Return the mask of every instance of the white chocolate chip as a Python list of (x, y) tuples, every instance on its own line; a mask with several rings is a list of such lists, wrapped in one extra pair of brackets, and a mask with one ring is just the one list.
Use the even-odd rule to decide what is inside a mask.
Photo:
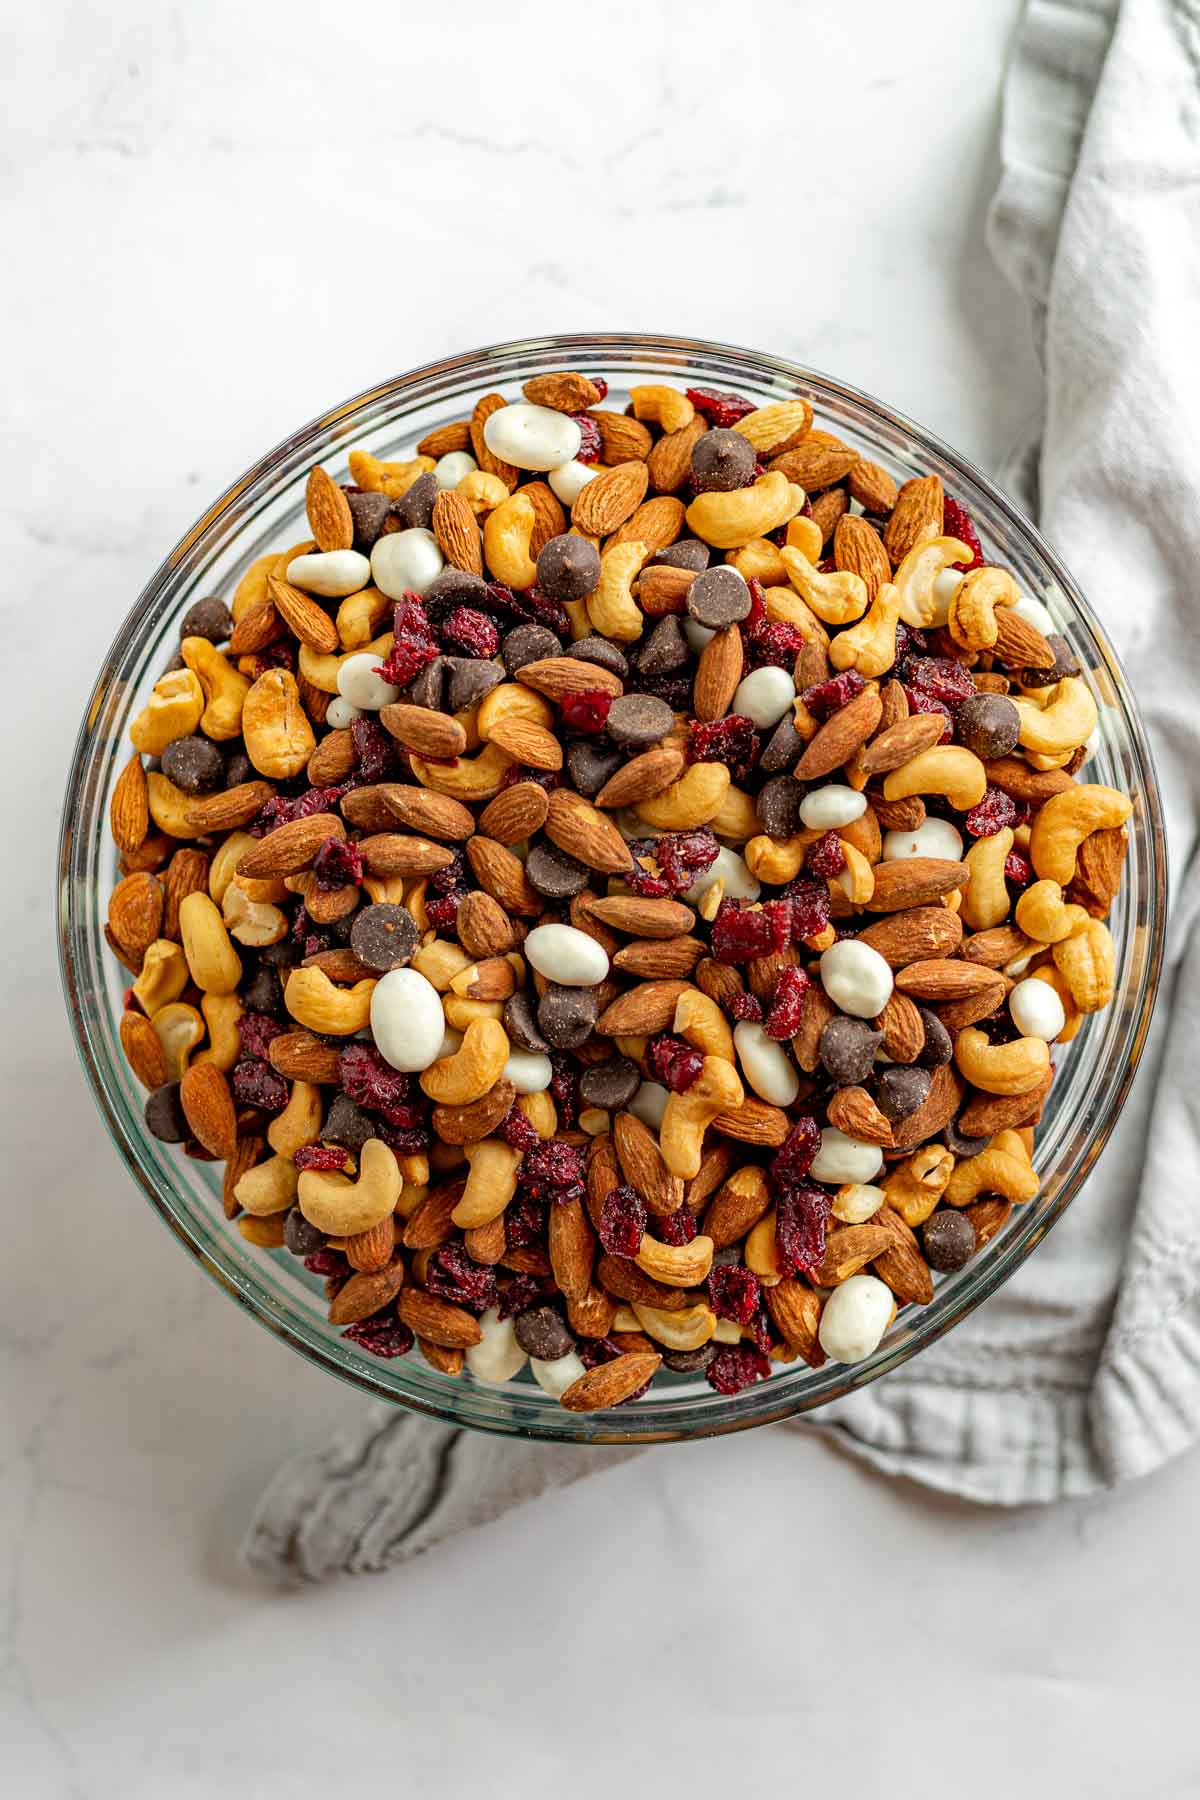
[(551, 981), (568, 986), (593, 986), (603, 981), (609, 972), (609, 959), (606, 951), (594, 938), (570, 925), (555, 923), (536, 927), (527, 935), (523, 947), (524, 955), (537, 971)]
[(866, 795), (846, 785), (830, 783), (811, 790), (804, 798), (799, 809), (801, 820), (806, 827), (824, 832), (846, 825), (863, 816), (867, 806)]
[(391, 599), (399, 601), (410, 590), (422, 596), (444, 567), (444, 559), (432, 532), (423, 528), (414, 527), (380, 537), (371, 551), (370, 572), (376, 586)]
[(327, 597), (341, 598), (360, 591), (370, 581), (371, 565), (365, 556), (353, 549), (303, 554), (292, 559), (287, 568), (287, 581), (304, 592)]
[(517, 402), (496, 410), (484, 421), (484, 441), (493, 455), (522, 469), (543, 472), (555, 470), (577, 458), (583, 436), (578, 422), (567, 414), (525, 402)]
[(1013, 1022), (1023, 1036), (1053, 1042), (1066, 1025), (1065, 1007), (1057, 991), (1047, 982), (1032, 977), (1019, 981), (1008, 994), (1008, 1006)]
[(889, 1322), (894, 1304), (892, 1291), (877, 1277), (858, 1273), (835, 1287), (823, 1307), (818, 1330), (819, 1343), (831, 1360), (842, 1363), (857, 1363), (870, 1355), (877, 1347)]
[(412, 968), (396, 968), (385, 973), (377, 982), (371, 997), (370, 1024), (376, 1047), (393, 1068), (407, 1072), (423, 1072), (442, 1054), (445, 1022), (441, 997), (424, 975)]
[(799, 1090), (799, 1078), (795, 1067), (781, 1044), (768, 1036), (760, 1022), (742, 1021), (736, 1025), (733, 1034), (736, 1051), (745, 1077), (757, 1095), (769, 1104), (786, 1108), (795, 1100)]
[(883, 1010), (893, 990), (893, 976), (889, 963), (871, 946), (850, 938), (837, 941), (822, 953), (820, 964), (820, 979), (827, 995), (840, 1010), (855, 1017), (873, 1019)]
[(703, 625), (689, 616), (684, 622), (685, 633), (690, 647), (694, 653), (699, 654), (716, 634), (714, 630)]
[(755, 670), (743, 678), (736, 689), (730, 709), (732, 713), (747, 716), (758, 729), (768, 729), (778, 724), (792, 706), (796, 696), (794, 681), (787, 670), (766, 666)]

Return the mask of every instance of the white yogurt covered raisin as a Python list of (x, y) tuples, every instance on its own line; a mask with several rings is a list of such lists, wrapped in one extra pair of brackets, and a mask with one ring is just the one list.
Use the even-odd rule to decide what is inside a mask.
[(368, 584), (371, 574), (371, 564), (365, 556), (353, 549), (303, 554), (292, 559), (287, 566), (287, 581), (304, 592), (332, 598), (340, 598), (358, 592)]
[(428, 979), (415, 969), (405, 967), (390, 970), (379, 979), (371, 996), (370, 1021), (375, 1044), (386, 1061), (398, 1071), (421, 1073), (442, 1055), (445, 1023), (441, 997)]
[(873, 1019), (882, 1011), (894, 988), (892, 970), (884, 957), (870, 945), (848, 938), (836, 942), (823, 952), (820, 962), (820, 978), (826, 994), (840, 1010), (854, 1017)]
[(876, 1349), (888, 1325), (894, 1306), (892, 1291), (875, 1276), (856, 1274), (833, 1289), (822, 1310), (818, 1331), (821, 1347), (831, 1360), (841, 1363), (861, 1362)]
[(524, 470), (545, 472), (554, 470), (577, 459), (582, 439), (581, 427), (569, 414), (525, 402), (516, 402), (491, 413), (484, 422), (484, 441), (493, 455)]
[(570, 925), (554, 923), (535, 927), (526, 937), (523, 947), (525, 957), (539, 973), (555, 983), (566, 986), (594, 986), (604, 980), (609, 971), (609, 959), (605, 950), (594, 938)]
[(370, 572), (376, 586), (391, 599), (399, 601), (410, 590), (422, 596), (444, 567), (444, 559), (432, 532), (419, 526), (381, 536), (371, 551)]
[(846, 825), (863, 816), (867, 807), (866, 795), (846, 785), (830, 783), (813, 789), (804, 797), (799, 809), (801, 820), (806, 827), (824, 832)]
[(796, 692), (793, 679), (787, 671), (773, 666), (766, 666), (753, 671), (740, 682), (735, 692), (730, 711), (748, 717), (758, 729), (768, 729), (778, 724), (793, 704)]

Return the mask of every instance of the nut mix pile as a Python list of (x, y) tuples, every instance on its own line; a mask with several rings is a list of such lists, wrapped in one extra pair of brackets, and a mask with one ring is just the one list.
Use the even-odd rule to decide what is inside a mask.
[(899, 1308), (932, 1300), (932, 1271), (958, 1270), (1038, 1188), (1031, 1139), (1053, 1077), (1052, 1052), (1114, 993), (1114, 944), (1104, 921), (1120, 880), (1129, 799), (1077, 777), (1098, 709), (1050, 615), (985, 558), (970, 518), (933, 475), (903, 484), (823, 430), (801, 397), (759, 407), (733, 394), (641, 385), (624, 411), (605, 407), (605, 383), (567, 372), (532, 378), (515, 404), (493, 393), (397, 463), (353, 451), (345, 486), (315, 467), (307, 484), (308, 540), (254, 562), (226, 604), (201, 599), (182, 620), (180, 656), (138, 716), (110, 809), (123, 875), (109, 905), (108, 942), (133, 976), (119, 1032), (157, 1137), (225, 1165), (225, 1211), (252, 1244), (288, 1250), (325, 1281), (331, 1321), (365, 1352), (391, 1358), (416, 1348), (440, 1372), (502, 1382), (525, 1366), (566, 1409), (591, 1412), (641, 1395), (662, 1364), (732, 1395), (799, 1357), (812, 1366), (868, 1356)]

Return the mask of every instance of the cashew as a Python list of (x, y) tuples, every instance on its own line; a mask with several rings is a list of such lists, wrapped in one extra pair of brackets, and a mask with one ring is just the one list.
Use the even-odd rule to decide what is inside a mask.
[(744, 858), (751, 873), (757, 880), (774, 885), (781, 885), (796, 878), (802, 868), (807, 848), (823, 834), (819, 831), (806, 829), (790, 838), (779, 840), (763, 835), (750, 839), (744, 847)]
[(683, 428), (691, 423), (695, 415), (694, 405), (682, 391), (663, 384), (648, 384), (631, 387), (630, 392), (635, 418), (659, 423), (666, 434)]
[(452, 1028), (464, 1033), (472, 1020), (484, 1018), (502, 1019), (505, 1004), (500, 1000), (489, 1001), (472, 999), (461, 996), (454, 992), (447, 992), (443, 998), (443, 1007), (447, 1023)]
[(862, 617), (868, 607), (868, 590), (862, 578), (852, 571), (820, 572), (800, 550), (786, 545), (780, 553), (792, 584), (814, 614), (826, 624), (841, 626), (850, 624)]
[(451, 1213), (452, 1222), (464, 1231), (488, 1224), (502, 1213), (515, 1193), (518, 1170), (522, 1160), (522, 1153), (511, 1148), (498, 1138), (487, 1138), (465, 1146), (465, 1154), (470, 1170), (463, 1194)]
[(192, 840), (196, 835), (196, 829), (189, 821), (190, 810), (198, 804), (196, 797), (186, 793), (158, 771), (152, 770), (146, 774), (148, 806), (151, 819), (157, 829), (172, 837)]
[(466, 1105), (482, 1097), (499, 1080), (511, 1048), (507, 1034), (502, 1024), (492, 1019), (479, 1019), (469, 1025), (460, 1046), (450, 1055), (438, 1059), (423, 1072), (420, 1078), (421, 1089), (434, 1101), (443, 1104)]
[(977, 839), (965, 856), (965, 863), (970, 872), (970, 879), (962, 898), (959, 910), (964, 921), (972, 931), (980, 931), (996, 927), (1009, 915), (1010, 901), (1004, 874), (1005, 863), (1013, 844), (1013, 831), (1005, 826), (997, 833)]
[(179, 906), (179, 924), (184, 954), (193, 980), (202, 991), (223, 994), (235, 990), (241, 978), (242, 966), (216, 905), (203, 891), (195, 891), (185, 896)]
[(320, 1086), (297, 1078), (293, 1083), (288, 1102), (284, 1109), (271, 1120), (267, 1128), (267, 1140), (271, 1148), (281, 1156), (292, 1157), (298, 1149), (315, 1143), (319, 1137), (323, 1118), (323, 1104)]
[(500, 791), (504, 778), (515, 760), (497, 744), (487, 743), (472, 758), (462, 757), (453, 764), (435, 764), (413, 754), (410, 758), (412, 773), (419, 783), (432, 791), (467, 802), (491, 799)]
[(543, 1141), (554, 1137), (558, 1129), (557, 1114), (553, 1098), (548, 1089), (520, 1096), (516, 1104)]
[(730, 843), (742, 844), (759, 830), (759, 821), (755, 802), (751, 796), (736, 786), (730, 785), (726, 791), (719, 810), (709, 822), (710, 828), (716, 836)]
[(990, 649), (997, 642), (998, 628), (995, 613), (996, 606), (1015, 606), (1021, 597), (1013, 575), (1006, 570), (991, 565), (968, 571), (951, 598), (947, 622), (951, 637), (964, 648), (974, 651)]
[(297, 1192), (301, 1212), (310, 1223), (330, 1235), (347, 1237), (372, 1228), (394, 1211), (402, 1191), (402, 1176), (394, 1154), (379, 1138), (370, 1138), (363, 1146), (357, 1179), (353, 1181), (340, 1174), (309, 1170), (300, 1173)]
[(483, 525), (483, 549), (488, 568), (494, 577), (515, 590), (528, 589), (536, 580), (536, 564), (530, 554), (530, 544), (536, 525), (536, 515), (533, 504), (525, 493), (518, 491), (508, 496), (490, 512)]
[(298, 1023), (321, 1035), (349, 1036), (364, 1029), (369, 1022), (371, 997), (376, 985), (375, 979), (363, 979), (349, 988), (338, 988), (319, 967), (301, 967), (292, 971), (285, 984), (284, 1000), (287, 1010)]
[[(737, 550), (728, 552), (725, 560), (748, 580), (757, 579), (766, 587), (786, 582), (787, 574), (777, 546), (769, 538), (754, 538)], [(817, 555), (819, 560), (820, 551), (818, 547)]]
[(875, 871), (869, 859), (851, 842), (839, 836), (846, 868), (832, 879), (834, 885), (839, 886), (853, 907), (860, 909), (868, 907), (875, 888)]
[(154, 685), (148, 703), (135, 718), (130, 728), (130, 737), (136, 749), (144, 755), (159, 756), (169, 743), (196, 730), (204, 710), (204, 692), (196, 675), (187, 668), (164, 673)]
[(667, 1286), (684, 1288), (697, 1286), (706, 1279), (712, 1265), (714, 1250), (713, 1239), (701, 1233), (687, 1243), (676, 1246), (664, 1243), (644, 1234), (635, 1261), (647, 1275)]
[(759, 1279), (763, 1286), (776, 1286), (784, 1277), (785, 1271), (779, 1260), (776, 1233), (776, 1212), (774, 1206), (758, 1221), (747, 1235), (743, 1251), (743, 1262)]
[(879, 677), (894, 665), (896, 653), (896, 627), (900, 612), (901, 598), (899, 590), (892, 584), (883, 582), (865, 617), (856, 625), (840, 633), (832, 640), (829, 651), (831, 664), (838, 670), (854, 669), (865, 677)]
[(233, 1188), (234, 1198), (244, 1211), (256, 1217), (268, 1216), (288, 1210), (295, 1200), (298, 1186), (298, 1174), (290, 1156), (276, 1155), (244, 1172)]
[(1080, 931), (1053, 947), (1053, 962), (1065, 980), (1076, 1009), (1085, 1014), (1100, 1010), (1112, 1000), (1115, 990), (1116, 964), (1115, 948), (1110, 931), (1101, 920), (1090, 919)]
[(489, 741), (494, 726), (504, 720), (517, 719), (548, 729), (553, 728), (555, 716), (553, 709), (546, 699), (532, 689), (515, 682), (504, 682), (492, 688), (479, 703), (475, 715), (475, 727), (481, 742)]
[(270, 903), (252, 900), (241, 882), (236, 879), (226, 887), (222, 908), (222, 917), (233, 938), (243, 945), (257, 948), (280, 942), (289, 929), (288, 919), (278, 907)]
[(268, 597), (267, 579), (278, 559), (276, 552), (268, 552), (255, 560), (239, 579), (230, 607), (235, 624)]
[(955, 1041), (955, 1062), (967, 1082), (987, 1093), (1009, 1095), (1023, 1094), (1038, 1086), (1050, 1067), (1049, 1047), (1042, 1039), (1020, 1038), (1010, 1043), (992, 1045), (984, 1032), (972, 1026), (960, 1030)]
[(401, 498), (422, 474), (433, 470), (435, 463), (431, 457), (421, 456), (402, 462), (381, 461), (368, 451), (357, 449), (349, 453), (348, 462), (352, 482), (365, 491), (385, 493), (391, 499)]
[(748, 543), (751, 539), (764, 537), (795, 516), (805, 504), (805, 491), (789, 482), (782, 470), (762, 475), (750, 486), (728, 492), (702, 492), (687, 509), (686, 518), (689, 530), (711, 546), (722, 549), (735, 549)]
[(656, 796), (638, 803), (635, 809), (637, 816), (645, 823), (662, 830), (689, 829), (710, 823), (718, 815), (730, 784), (729, 769), (720, 763), (700, 762), (690, 766), (681, 777)]
[(639, 540), (627, 540), (603, 552), (600, 559), (600, 577), (595, 591), (587, 597), (587, 611), (592, 627), (604, 636), (619, 643), (633, 642), (642, 635), (646, 619), (631, 593), (632, 582), (640, 571), (649, 553), (647, 545)]
[(1046, 703), (1041, 705), (1028, 697), (1011, 696), (1020, 717), (1020, 745), (1026, 750), (1054, 757), (1072, 752), (1086, 741), (1097, 724), (1098, 710), (1092, 694), (1081, 678), (1068, 676), (1042, 692)]
[(974, 753), (961, 746), (939, 745), (919, 753), (903, 766), (887, 774), (884, 781), (884, 798), (888, 802), (916, 795), (943, 794), (955, 810), (968, 811), (982, 800), (987, 786), (987, 776), (983, 763)]
[(941, 1145), (929, 1144), (920, 1148), (906, 1161), (895, 1167), (885, 1176), (882, 1184), (888, 1205), (914, 1230), (933, 1213), (951, 1177), (955, 1162), (953, 1154)]
[(769, 621), (790, 624), (801, 632), (806, 641), (814, 640), (828, 647), (830, 639), (824, 623), (801, 597), (789, 587), (773, 586), (766, 589), (764, 596), (764, 610)]
[(181, 1002), (174, 1002), (156, 1010), (151, 1022), (164, 1054), (169, 1080), (180, 1080), (187, 1068), (192, 1050), (202, 1041), (205, 1033), (204, 1020), (195, 1007)]
[(677, 1003), (673, 1023), (673, 1031), (705, 1054), (722, 1058), (731, 1064), (734, 1060), (734, 1046), (732, 1033), (720, 1005), (697, 988), (688, 988), (681, 994)]
[(901, 593), (900, 619), (906, 624), (919, 629), (929, 628), (945, 621), (936, 591), (937, 577), (956, 562), (973, 560), (973, 550), (958, 539), (941, 537), (918, 543), (902, 560), (892, 580)]
[(185, 955), (180, 945), (168, 939), (155, 939), (146, 949), (141, 970), (132, 985), (132, 991), (145, 1012), (151, 1016), (160, 1008), (178, 999), (188, 984), (189, 973)]
[(250, 686), (249, 681), (234, 668), (223, 654), (204, 637), (183, 638), (180, 648), (185, 664), (198, 678), (206, 699), (206, 706), (200, 720), (200, 730), (214, 741), (227, 741), (241, 735), (243, 705)]
[(380, 624), (390, 616), (393, 604), (389, 597), (375, 586), (369, 586), (342, 599), (336, 617), (336, 626), (340, 644), (346, 653), (366, 648)]
[(1017, 899), (1014, 915), (1016, 924), (1020, 930), (1040, 944), (1054, 945), (1070, 937), (1087, 925), (1090, 916), (1082, 906), (1064, 903), (1063, 890), (1057, 881), (1042, 879), (1033, 883)]
[(636, 1301), (632, 1303), (632, 1309), (643, 1331), (658, 1343), (669, 1349), (677, 1351), (697, 1349), (712, 1338), (717, 1326), (716, 1316), (704, 1302), (698, 1302), (692, 1306), (673, 1311), (667, 1311)]
[(303, 771), (316, 746), (315, 736), (302, 703), (296, 679), (287, 669), (267, 669), (246, 692), (240, 719), (247, 754), (258, 773), (274, 780), (290, 779)]
[(1015, 1203), (1025, 1203), (1035, 1198), (1039, 1192), (1040, 1181), (1027, 1159), (1010, 1153), (994, 1142), (977, 1155), (958, 1162), (946, 1187), (944, 1197), (948, 1204), (959, 1208), (969, 1205), (982, 1193), (994, 1192)]
[(1075, 876), (1078, 847), (1093, 831), (1120, 826), (1131, 816), (1132, 805), (1128, 797), (1109, 787), (1097, 784), (1077, 784), (1047, 800), (1038, 811), (1031, 828), (1029, 856), (1038, 877), (1056, 880), (1064, 889)]
[(241, 1056), (240, 1035), (236, 1025), (245, 1010), (237, 993), (202, 995), (201, 1010), (206, 1024), (210, 1048), (196, 1058), (197, 1062), (211, 1061), (223, 1072), (229, 1072)]
[(692, 1086), (683, 1092), (670, 1094), (666, 1104), (659, 1135), (662, 1156), (672, 1174), (687, 1181), (699, 1172), (705, 1129), (720, 1112), (741, 1106), (746, 1096), (733, 1064), (721, 1057), (706, 1055), (699, 1074)]
[(414, 954), (411, 965), (443, 995), (450, 989), (453, 980), (464, 970), (472, 966), (472, 959), (460, 945), (448, 940), (436, 938), (421, 947)]
[(457, 486), (456, 492), (464, 498), (477, 518), (484, 515), (499, 506), (508, 496), (509, 490), (505, 483), (497, 476), (482, 470), (475, 470), (469, 472)]

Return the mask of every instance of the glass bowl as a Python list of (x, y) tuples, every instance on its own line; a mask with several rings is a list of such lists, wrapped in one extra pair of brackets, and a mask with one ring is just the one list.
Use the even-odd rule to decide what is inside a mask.
[[(602, 1442), (667, 1440), (741, 1429), (816, 1408), (888, 1373), (953, 1327), (1012, 1275), (1066, 1208), (1100, 1155), (1130, 1086), (1147, 1034), (1160, 970), (1166, 905), (1165, 851), (1158, 783), (1137, 709), (1109, 640), (1068, 573), (1020, 512), (974, 468), (919, 427), (841, 382), (769, 356), (684, 338), (608, 334), (534, 339), (472, 352), (388, 381), (328, 412), (286, 439), (216, 499), (154, 574), (116, 636), (87, 707), (72, 765), (61, 836), (59, 917), (62, 978), (83, 1066), (113, 1140), (151, 1205), (206, 1271), (261, 1322), (306, 1356), (365, 1392), (474, 1428), (547, 1439)], [(1133, 804), (1125, 879), (1110, 922), (1117, 948), (1119, 984), (1112, 1006), (1090, 1018), (1064, 1053), (1034, 1153), (1042, 1189), (962, 1271), (938, 1279), (932, 1305), (902, 1311), (874, 1355), (856, 1366), (792, 1364), (734, 1398), (719, 1397), (700, 1377), (660, 1377), (646, 1397), (610, 1414), (570, 1415), (526, 1377), (494, 1388), (441, 1375), (414, 1354), (392, 1362), (373, 1359), (326, 1322), (321, 1284), (287, 1254), (253, 1248), (223, 1216), (216, 1171), (149, 1136), (143, 1122), (144, 1097), (120, 1049), (118, 1030), (126, 974), (104, 944), (103, 926), (117, 861), (107, 828), (109, 795), (128, 750), (128, 724), (177, 647), (177, 619), (194, 599), (212, 593), (228, 595), (247, 564), (267, 550), (305, 537), (303, 486), (312, 463), (336, 464), (355, 445), (385, 457), (405, 456), (431, 427), (467, 415), (480, 394), (498, 388), (514, 398), (530, 374), (567, 367), (605, 376), (618, 409), (634, 382), (730, 387), (762, 403), (803, 393), (814, 403), (818, 420), (901, 479), (935, 471), (971, 511), (988, 555), (1012, 569), (1024, 593), (1042, 599), (1069, 640), (1100, 705), (1100, 732), (1088, 773), (1129, 794)]]

